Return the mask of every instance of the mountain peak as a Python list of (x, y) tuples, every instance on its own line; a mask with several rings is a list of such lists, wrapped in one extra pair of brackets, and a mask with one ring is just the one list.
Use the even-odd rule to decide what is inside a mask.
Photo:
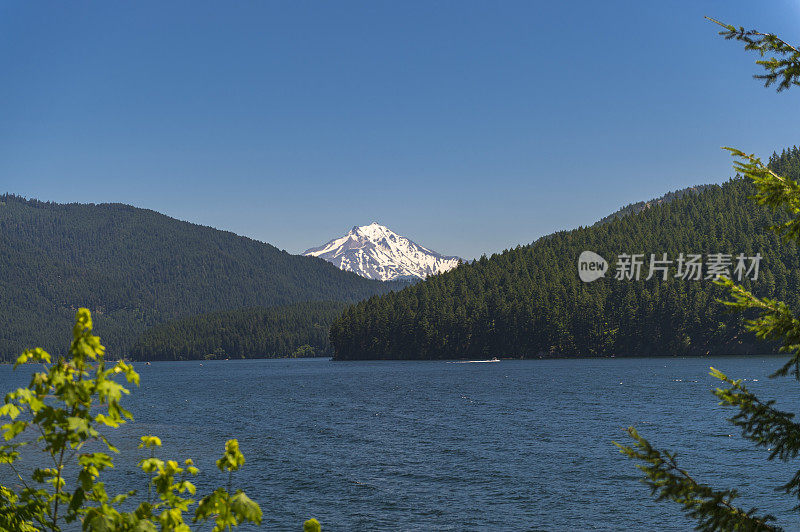
[(401, 237), (386, 227), (376, 222), (372, 222), (371, 224), (367, 225), (353, 227), (349, 234), (370, 239), (378, 239), (393, 235), (398, 238)]
[(341, 269), (354, 272), (371, 279), (388, 280), (413, 277), (423, 279), (432, 274), (444, 272), (457, 266), (460, 260), (458, 257), (447, 257), (419, 245), (405, 237), (399, 235), (376, 221), (368, 225), (355, 226), (343, 237), (335, 238), (324, 245), (306, 250), (302, 255), (319, 257), (331, 262)]

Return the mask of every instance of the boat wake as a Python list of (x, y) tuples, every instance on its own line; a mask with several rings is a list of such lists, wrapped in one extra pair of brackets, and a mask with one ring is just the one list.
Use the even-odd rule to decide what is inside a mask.
[(486, 360), (482, 360), (460, 361), (449, 361), (448, 363), (464, 364), (471, 363), (487, 363), (500, 362), (500, 360), (496, 357), (494, 357), (494, 358)]

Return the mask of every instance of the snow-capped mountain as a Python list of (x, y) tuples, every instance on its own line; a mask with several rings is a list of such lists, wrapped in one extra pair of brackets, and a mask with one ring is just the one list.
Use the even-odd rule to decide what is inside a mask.
[(320, 257), (334, 264), (342, 270), (354, 272), (364, 277), (386, 281), (401, 278), (424, 278), (431, 274), (444, 272), (457, 266), (460, 258), (452, 256), (445, 256), (421, 246), (375, 222), (369, 225), (353, 227), (346, 235), (330, 241), (322, 246), (306, 250), (302, 255)]

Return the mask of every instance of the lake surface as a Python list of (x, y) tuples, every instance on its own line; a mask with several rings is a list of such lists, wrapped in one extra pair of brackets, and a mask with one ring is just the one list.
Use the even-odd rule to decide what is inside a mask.
[[(792, 500), (773, 491), (792, 476), (791, 466), (766, 461), (767, 451), (752, 448), (725, 419), (733, 412), (719, 407), (711, 391), (718, 381), (707, 375), (711, 364), (735, 378), (747, 378), (749, 387), (792, 411), (800, 411), (799, 384), (789, 379), (766, 379), (783, 357), (721, 357), (506, 361), (476, 364), (437, 362), (332, 362), (322, 359), (154, 363), (150, 366), (135, 363), (143, 382), (124, 403), (134, 412), (135, 422), (112, 433), (112, 440), (128, 455), (107, 478), (112, 489), (146, 488), (146, 477), (133, 468), (143, 452), (135, 449), (140, 435), (155, 434), (164, 441), (163, 458), (194, 458), (202, 473), (196, 483), (201, 494), (227, 481), (213, 466), (228, 438), (237, 437), (248, 462), (234, 477), (233, 488), (242, 488), (263, 507), (265, 519), (261, 529), (299, 530), (306, 517), (318, 517), (326, 531), (378, 530), (688, 530), (694, 525), (671, 503), (654, 503), (631, 461), (621, 456), (610, 441), (627, 441), (622, 429), (633, 424), (657, 447), (679, 451), (677, 460), (699, 479), (718, 487), (737, 487), (741, 492), (740, 506), (756, 506), (778, 516), (781, 525), (790, 530), (800, 530)], [(27, 381), (28, 367), (12, 373), (10, 366), (1, 366), (0, 383), (4, 391)]]

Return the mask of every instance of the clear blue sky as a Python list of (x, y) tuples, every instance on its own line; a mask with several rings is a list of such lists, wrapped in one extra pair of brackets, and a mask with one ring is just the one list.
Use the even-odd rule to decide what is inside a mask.
[(552, 231), (589, 224), (624, 205), (694, 184), (723, 181), (731, 174), (729, 157), (718, 146), (732, 145), (764, 155), (800, 140), (800, 98), (796, 90), (777, 94), (752, 79), (755, 57), (716, 35), (716, 27), (702, 19), (705, 14), (800, 41), (800, 1), (784, 1), (388, 2), (371, 0), (363, 2), (3, 2), (0, 11), (0, 190), (57, 202), (123, 202), (256, 238), (297, 254), (359, 225), (377, 221), (438, 251), (470, 258), (528, 242)]

